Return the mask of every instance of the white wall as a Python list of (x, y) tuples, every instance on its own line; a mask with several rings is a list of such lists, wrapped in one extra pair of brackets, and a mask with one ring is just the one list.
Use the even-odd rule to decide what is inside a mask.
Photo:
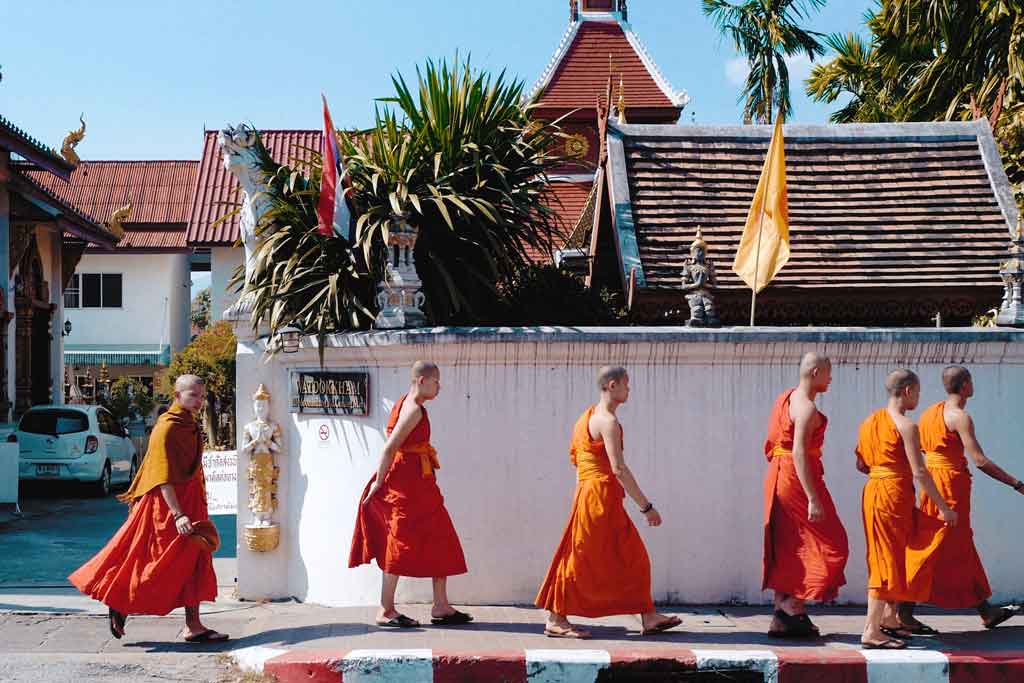
[(236, 269), (243, 264), (244, 250), (240, 247), (212, 247), (211, 252), (211, 321), (217, 321), (221, 319), (225, 310), (237, 300), (237, 295), (228, 291), (228, 285)]
[[(497, 334), (492, 330), (412, 334), (378, 333), (335, 337), (325, 355), (328, 369), (366, 369), (370, 372), (372, 413), (367, 419), (290, 415), (287, 411), (287, 368), (317, 366), (315, 348), (264, 363), (261, 342), (240, 341), (237, 372), (240, 424), (252, 418), (249, 398), (261, 381), (273, 392), (272, 415), (285, 426), (286, 446), (279, 489), (282, 544), (276, 552), (260, 555), (239, 548), (239, 591), (244, 598), (295, 596), (307, 601), (333, 605), (375, 604), (380, 590), (377, 566), (346, 568), (359, 494), (377, 465), (389, 408), (407, 388), (408, 365), (419, 357), (442, 364), (442, 394), (428, 406), (442, 466), (437, 477), (466, 553), (470, 574), (451, 579), (451, 598), (460, 603), (531, 603), (566, 523), (576, 479), (566, 454), (573, 422), (596, 397), (594, 375), (603, 363), (624, 363), (631, 372), (632, 397), (619, 411), (625, 430), (626, 456), (644, 491), (657, 505), (666, 523), (656, 530), (645, 526), (633, 503), (626, 501), (652, 556), (655, 600), (687, 603), (762, 602), (770, 598), (761, 592), (763, 443), (767, 418), (776, 395), (794, 384), (800, 354), (813, 348), (833, 356), (834, 383), (819, 405), (830, 419), (824, 454), (826, 478), (850, 537), (851, 553), (840, 601), (863, 602), (866, 576), (859, 498), (865, 478), (855, 470), (853, 452), (859, 422), (885, 401), (882, 379), (891, 368), (907, 365), (922, 373), (923, 407), (943, 397), (938, 373), (947, 363), (964, 363), (973, 370), (978, 396), (970, 404), (983, 445), (998, 463), (1024, 478), (1024, 420), (1020, 420), (1024, 381), (1024, 332), (763, 329), (713, 332), (668, 328), (591, 329)], [(1024, 597), (1024, 548), (1005, 541), (1006, 520), (1020, 517), (1020, 495), (982, 475), (975, 478), (974, 532), (998, 600)], [(429, 601), (429, 580), (403, 580), (400, 600)], [(239, 500), (246, 500), (246, 459), (239, 456)], [(315, 434), (322, 423), (330, 427), (330, 440), (322, 443)], [(250, 517), (239, 509), (239, 539)]]
[(165, 254), (128, 253), (96, 254), (86, 252), (76, 269), (76, 273), (122, 273), (122, 308), (74, 308), (65, 310), (65, 318), (73, 321), (72, 335), (65, 341), (70, 344), (145, 344), (157, 348), (160, 344), (187, 343), (189, 291), (188, 255), (175, 253)]

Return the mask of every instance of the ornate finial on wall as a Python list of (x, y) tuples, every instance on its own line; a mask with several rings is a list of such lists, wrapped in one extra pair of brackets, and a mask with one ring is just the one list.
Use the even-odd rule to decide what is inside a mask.
[(628, 13), (627, 0), (618, 0), (619, 11), (624, 22), (628, 22)]
[(77, 146), (85, 136), (86, 126), (84, 119), (84, 113), (80, 117), (81, 126), (76, 130), (71, 131), (64, 139), (62, 144), (61, 153), (62, 157), (69, 163), (76, 167), (80, 163), (80, 159), (75, 151)]
[(124, 236), (125, 231), (122, 223), (127, 220), (133, 208), (133, 204), (130, 200), (126, 205), (114, 211), (111, 215), (110, 219), (105, 223), (105, 227), (113, 234), (120, 239)]
[(573, 23), (577, 22), (579, 19), (579, 15), (578, 0), (569, 0), (570, 16), (570, 22)]

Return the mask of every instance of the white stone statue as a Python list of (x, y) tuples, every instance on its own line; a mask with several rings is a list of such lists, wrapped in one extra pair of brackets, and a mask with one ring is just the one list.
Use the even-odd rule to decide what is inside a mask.
[(253, 514), (253, 523), (248, 527), (268, 527), (273, 525), (272, 516), (277, 507), (277, 482), (279, 467), (274, 464), (275, 457), (282, 454), (282, 431), (280, 425), (269, 419), (270, 395), (265, 386), (261, 383), (253, 399), (253, 408), (256, 419), (243, 427), (241, 453), (249, 458), (248, 474), (249, 484), (249, 508)]
[(261, 167), (255, 150), (256, 131), (243, 123), (236, 127), (229, 126), (220, 131), (218, 138), (224, 160), (225, 168), (237, 178), (242, 190), (240, 217), (240, 236), (245, 252), (245, 270), (247, 283), (252, 272), (252, 260), (257, 246), (256, 229), (262, 218), (272, 205), (265, 193), (267, 174)]

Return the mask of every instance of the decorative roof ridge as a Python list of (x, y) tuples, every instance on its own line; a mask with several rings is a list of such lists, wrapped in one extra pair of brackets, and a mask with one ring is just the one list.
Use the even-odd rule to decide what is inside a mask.
[[(833, 124), (808, 124), (798, 123), (784, 124), (783, 130), (786, 138), (841, 139), (896, 139), (912, 141), (952, 140), (973, 141), (985, 134), (984, 119), (975, 121), (896, 122)], [(687, 124), (683, 123), (667, 124), (619, 124), (610, 120), (608, 130), (609, 134), (619, 136), (702, 138), (726, 137), (756, 139), (770, 139), (774, 129), (774, 124)]]
[(531, 101), (540, 95), (550, 82), (559, 65), (564, 58), (576, 35), (580, 27), (584, 23), (583, 19), (578, 21), (570, 22), (558, 46), (541, 75), (531, 90), (528, 100)]
[[(103, 164), (134, 164), (157, 163), (182, 163), (197, 164), (201, 161), (197, 159), (100, 159), (83, 159), (80, 165)], [(20, 165), (29, 165), (28, 162), (19, 161), (11, 164), (15, 166)]]
[(630, 22), (620, 21), (619, 24), (629, 42), (659, 87), (670, 101), (681, 109), (691, 101), (686, 89), (676, 91), (664, 75), (640, 38), (633, 30)]
[[(255, 128), (255, 130), (261, 134), (270, 133), (321, 133), (323, 129), (317, 128)], [(213, 135), (215, 136), (221, 132), (219, 129), (205, 129), (204, 134), (208, 136)], [(338, 129), (342, 131), (346, 129)]]
[(0, 128), (7, 130), (15, 136), (19, 138), (29, 146), (46, 155), (63, 167), (71, 167), (69, 163), (54, 149), (46, 145), (16, 125), (9, 119), (0, 114)]

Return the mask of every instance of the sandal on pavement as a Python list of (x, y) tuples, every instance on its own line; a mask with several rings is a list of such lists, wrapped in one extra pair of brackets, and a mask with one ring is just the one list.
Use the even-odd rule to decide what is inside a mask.
[(556, 626), (545, 626), (543, 633), (546, 637), (555, 638), (578, 639), (589, 639), (591, 636), (590, 632), (573, 625), (567, 628)]
[(467, 624), (473, 621), (473, 617), (466, 613), (456, 610), (451, 613), (440, 617), (431, 617), (431, 623), (435, 625), (462, 625)]
[(641, 634), (643, 636), (652, 635), (658, 633), (663, 632), (680, 625), (683, 621), (678, 617), (672, 616), (650, 628), (642, 629)]
[(125, 633), (125, 629), (126, 615), (123, 614), (109, 607), (108, 612), (108, 621), (111, 634), (115, 639), (120, 639)]
[(936, 629), (925, 624), (919, 621), (915, 622), (917, 623), (911, 624), (901, 623), (897, 630), (908, 632), (913, 635), (926, 635), (930, 636), (935, 635), (939, 635), (940, 632)]
[(410, 618), (400, 613), (399, 615), (386, 621), (376, 621), (375, 624), (380, 627), (401, 628), (411, 628), (420, 626), (419, 622)]
[(986, 629), (990, 630), (995, 628), (1017, 614), (1017, 610), (1005, 607), (1000, 608), (997, 616), (993, 619), (983, 623)]
[(768, 630), (768, 636), (776, 638), (814, 638), (820, 635), (817, 629), (815, 628), (806, 615), (791, 615), (780, 609), (775, 609), (773, 616), (785, 626), (782, 630)]
[(901, 626), (899, 627), (890, 627), (882, 626), (880, 629), (882, 633), (894, 639), (906, 640), (910, 640), (914, 634), (910, 627)]
[(864, 649), (895, 650), (901, 650), (906, 648), (906, 643), (897, 639), (890, 639), (878, 643), (862, 642), (860, 646)]
[(223, 642), (229, 640), (229, 634), (220, 633), (212, 629), (206, 629), (203, 631), (193, 635), (184, 637), (185, 642), (190, 643), (212, 643)]

